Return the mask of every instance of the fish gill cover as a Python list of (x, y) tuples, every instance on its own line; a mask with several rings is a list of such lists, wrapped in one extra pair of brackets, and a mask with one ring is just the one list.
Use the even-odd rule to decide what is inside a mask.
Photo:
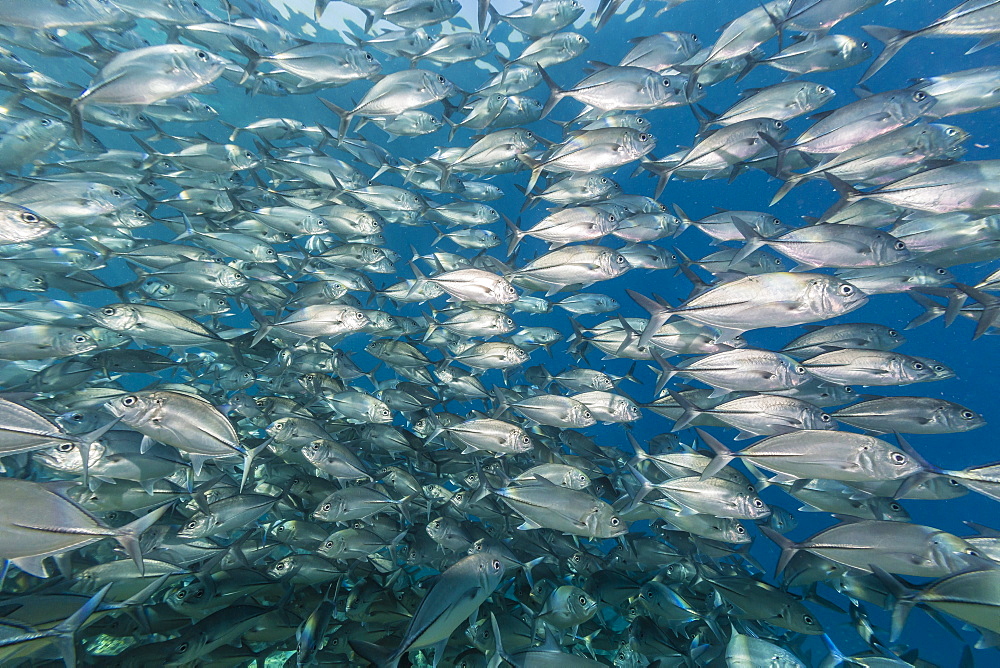
[(998, 0), (601, 0), (478, 1), (4, 0), (0, 3), (0, 535), (0, 663), (5, 666), (673, 666), (996, 665), (1000, 640), (1000, 453), (995, 416), (1000, 307), (999, 4)]

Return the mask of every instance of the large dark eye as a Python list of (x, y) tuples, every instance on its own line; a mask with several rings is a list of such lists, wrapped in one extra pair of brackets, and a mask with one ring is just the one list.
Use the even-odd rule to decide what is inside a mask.
[(913, 93), (912, 99), (919, 102), (925, 100), (928, 96), (922, 91), (917, 91)]
[(763, 502), (759, 499), (755, 499), (754, 502), (754, 506), (758, 508), (762, 508), (764, 506)]
[(854, 294), (854, 289), (851, 285), (840, 285), (840, 291), (842, 295), (848, 296)]
[(736, 528), (736, 532), (741, 535), (746, 533), (746, 529), (741, 525), (737, 525)]
[(204, 51), (200, 50), (195, 53), (196, 57), (203, 61), (207, 61), (208, 59), (208, 54)]
[(328, 503), (322, 506), (323, 511), (329, 511), (332, 509), (332, 505)]
[(894, 502), (889, 505), (891, 511), (897, 512), (902, 510), (902, 507), (897, 503)]
[(890, 458), (894, 464), (898, 465), (902, 465), (906, 463), (907, 459), (905, 455), (901, 453), (897, 452), (890, 453)]
[(905, 250), (905, 245), (902, 241), (898, 241), (894, 244), (894, 248), (899, 251)]
[(587, 600), (585, 596), (580, 596), (579, 599), (579, 601), (581, 605), (585, 605), (587, 602)]
[(965, 419), (972, 419), (975, 417), (975, 413), (971, 411), (966, 410), (961, 412), (961, 417)]
[(138, 398), (134, 396), (128, 396), (122, 399), (122, 406), (130, 407), (136, 404), (138, 400)]
[(822, 414), (820, 418), (822, 422), (826, 423), (830, 422), (832, 418), (827, 414)]
[(65, 443), (60, 445), (56, 448), (61, 452), (69, 452), (73, 450), (75, 446), (71, 443)]
[(816, 622), (814, 620), (811, 616), (805, 615), (807, 616), (803, 616), (803, 621), (808, 625), (812, 625)]
[(190, 521), (186, 526), (187, 529), (193, 529), (197, 527), (197, 521)]
[(123, 195), (122, 191), (121, 191), (117, 189), (113, 189), (112, 188), (111, 193), (114, 197), (122, 197)]

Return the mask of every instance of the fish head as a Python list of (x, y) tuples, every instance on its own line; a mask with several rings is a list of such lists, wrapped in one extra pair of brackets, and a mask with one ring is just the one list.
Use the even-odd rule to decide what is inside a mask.
[(868, 302), (868, 296), (848, 282), (833, 277), (826, 276), (822, 277), (816, 277), (811, 281), (806, 293), (806, 300), (817, 312), (829, 314), (830, 317), (847, 313), (856, 309)]
[[(77, 443), (65, 442), (51, 448), (34, 453), (33, 458), (41, 461), (45, 466), (59, 471), (79, 473), (83, 471), (83, 456)], [(101, 442), (90, 443), (88, 462), (88, 466), (93, 468), (103, 457), (107, 449)]]
[(632, 268), (626, 257), (622, 253), (615, 251), (607, 250), (600, 253), (597, 259), (597, 263), (600, 268), (602, 274), (608, 278), (615, 278), (624, 274)]
[(92, 313), (91, 317), (97, 325), (116, 331), (126, 331), (137, 326), (141, 320), (141, 316), (139, 310), (132, 306), (127, 304), (112, 304), (96, 310)]
[(104, 404), (104, 408), (113, 415), (121, 418), (123, 423), (134, 428), (142, 425), (156, 418), (161, 412), (161, 402), (157, 400), (156, 393), (149, 393), (142, 392), (133, 394), (126, 394), (115, 398)]
[(519, 427), (512, 427), (509, 431), (504, 441), (504, 448), (519, 453), (524, 453), (529, 452), (534, 449), (535, 443), (529, 434)]
[(863, 500), (863, 501), (875, 519), (886, 521), (891, 521), (908, 522), (910, 519), (910, 515), (898, 501), (882, 497), (871, 497)]
[(771, 510), (760, 498), (756, 493), (740, 493), (735, 496), (734, 502), (740, 516), (755, 520), (764, 519), (771, 515)]
[(212, 535), (219, 523), (218, 518), (209, 512), (208, 514), (201, 514), (188, 520), (177, 534), (179, 538), (186, 539), (194, 539), (207, 537)]

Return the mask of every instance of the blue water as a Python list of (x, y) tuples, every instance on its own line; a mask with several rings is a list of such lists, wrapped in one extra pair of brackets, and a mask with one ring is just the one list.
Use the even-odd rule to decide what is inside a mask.
[[(955, 379), (899, 388), (879, 388), (878, 394), (914, 394), (943, 397), (982, 413), (990, 423), (977, 431), (943, 436), (910, 436), (908, 440), (931, 462), (951, 470), (1000, 460), (1000, 419), (995, 378), (1000, 362), (996, 339), (989, 335), (972, 342), (973, 322), (962, 318), (946, 329), (940, 319), (905, 334), (908, 341), (899, 351), (940, 360), (958, 373)], [(773, 208), (767, 206), (779, 183), (752, 169), (734, 181), (670, 182), (660, 201), (681, 206), (694, 220), (713, 213), (715, 208), (769, 211), (794, 226), (804, 216), (818, 216), (838, 199), (827, 184), (813, 181), (800, 186)], [(759, 5), (753, 0), (691, 0), (653, 20), (651, 11), (638, 22), (626, 24), (621, 14), (597, 35), (589, 25), (578, 30), (590, 39), (592, 47), (580, 58), (551, 68), (550, 75), (564, 87), (581, 79), (585, 59), (617, 63), (629, 48), (626, 39), (665, 30), (691, 31), (709, 46), (720, 25)], [(966, 57), (974, 39), (916, 39), (867, 83), (875, 92), (905, 87), (915, 79), (1000, 62), (997, 46)], [(254, 97), (220, 79), (217, 94), (201, 96), (220, 111), (220, 117), (237, 126), (264, 117), (283, 116), (336, 127), (336, 118), (312, 96)], [(931, 525), (959, 535), (973, 533), (961, 523), (966, 520), (997, 526), (1000, 515), (998, 503), (974, 493), (952, 501), (904, 501), (915, 523)], [(860, 26), (874, 24), (914, 29), (928, 23), (953, 5), (952, 0), (909, 0), (869, 10), (838, 25), (834, 31), (867, 39)], [(691, 285), (672, 271), (633, 270), (622, 277), (587, 289), (616, 297), (626, 318), (647, 315), (625, 293), (626, 288), (659, 293), (675, 303), (685, 298)], [(899, 642), (920, 651), (920, 657), (944, 666), (954, 666), (963, 643), (946, 633), (923, 613), (914, 612)], [(686, 107), (644, 112), (658, 141), (656, 157), (690, 144), (699, 125)], [(904, 295), (874, 296), (866, 306), (835, 322), (875, 322), (901, 329), (923, 309)], [(997, 131), (1000, 109), (946, 119), (971, 133), (966, 160), (1000, 158)], [(710, 88), (701, 104), (716, 112), (730, 107), (740, 90), (777, 83), (784, 73), (761, 66), (739, 83), (728, 80)], [(856, 98), (851, 91), (868, 63), (845, 70), (802, 77), (835, 88), (838, 96), (822, 110), (843, 106)], [(411, 244), (427, 252), (436, 234), (428, 227), (387, 226), (387, 246), (409, 259)], [(866, 648), (843, 616), (816, 607), (835, 643), (848, 655)], [(390, 145), (396, 156), (418, 161), (449, 140), (443, 130), (424, 138), (400, 138)], [(525, 172), (491, 179), (507, 193), (503, 200), (488, 203), (516, 220), (523, 200), (515, 185), (526, 183)], [(694, 228), (658, 244), (675, 245), (694, 258), (713, 251), (706, 236)], [(24, 56), (49, 74), (60, 72), (83, 84), (88, 78), (71, 60), (45, 59), (31, 53)], [(646, 410), (631, 431), (642, 442), (670, 430), (673, 423)], [(515, 321), (522, 326), (543, 325), (571, 334), (565, 312), (557, 308), (547, 315), (516, 314)], [(762, 329), (746, 335), (751, 345), (777, 349), (802, 331)], [(652, 195), (656, 180), (643, 175), (632, 178), (633, 164), (613, 175), (627, 193)], [(469, 63), (446, 68), (448, 77), (462, 88), (473, 89), (488, 75)], [(559, 343), (550, 357), (538, 349), (528, 364), (542, 364), (554, 373), (577, 363)], [(364, 81), (319, 93), (344, 108), (361, 97), (371, 84)], [(193, 126), (165, 122), (164, 131), (174, 134), (202, 132), (221, 142), (229, 133), (215, 122)], [(655, 375), (640, 364), (637, 375), (644, 385), (622, 384), (621, 389), (639, 401), (651, 401)], [(799, 540), (834, 522), (827, 515), (796, 513), (800, 525), (790, 536)], [(596, 426), (585, 431), (603, 445), (629, 448), (620, 427)], [(963, 265), (952, 269), (962, 282), (974, 284), (998, 266), (996, 261), (985, 265)], [(598, 351), (588, 353), (589, 364), (613, 374), (624, 374), (632, 363), (627, 360), (601, 360)], [(111, 148), (136, 149), (129, 136), (88, 125)], [(752, 552), (768, 569), (774, 565), (778, 550), (761, 536)], [(365, 369), (376, 363), (362, 351), (369, 337), (353, 336), (344, 343)], [(134, 277), (118, 259), (100, 275), (113, 285)], [(763, 499), (794, 511), (798, 504), (778, 490), (764, 490)], [(361, 14), (353, 7), (333, 2), (326, 11), (362, 23)], [(545, 250), (542, 244), (527, 238), (521, 245), (519, 260), (524, 262)], [(560, 139), (559, 128), (543, 120), (528, 127), (552, 141)], [(566, 120), (579, 110), (579, 104), (565, 99), (551, 115)], [(108, 293), (90, 293), (81, 300), (96, 306), (118, 300)], [(815, 666), (826, 652), (816, 639), (804, 643)], [(528, 227), (544, 215), (541, 206), (521, 215), (521, 227)], [(977, 652), (977, 665), (985, 666), (998, 661), (995, 649)], [(888, 614), (868, 605), (872, 618), (888, 632)], [(386, 73), (409, 65), (377, 54)], [(384, 142), (386, 135), (371, 125), (359, 133), (373, 141)], [(226, 324), (239, 327), (249, 322), (248, 314), (238, 311)], [(806, 128), (810, 122), (802, 117), (791, 122), (793, 137)], [(486, 386), (503, 384), (500, 372), (490, 371), (484, 379)], [(397, 280), (396, 275), (373, 276), (377, 286), (387, 286)], [(413, 316), (427, 311), (426, 306), (405, 306), (400, 312)], [(471, 133), (460, 129), (454, 143), (469, 145)], [(580, 317), (585, 326), (602, 322), (608, 315)], [(846, 606), (843, 598), (821, 587), (822, 596)], [(162, 229), (149, 228), (140, 234), (170, 238)], [(399, 176), (383, 175), (381, 183), (403, 185)], [(153, 213), (166, 218), (177, 213), (162, 206)], [(461, 251), (447, 240), (439, 243), (440, 250)], [(529, 93), (544, 102), (546, 91), (541, 87)], [(404, 261), (397, 266), (400, 278), (410, 276)], [(502, 25), (492, 37), (502, 41), (508, 29)], [(975, 643), (976, 633), (962, 632), (965, 643)], [(384, 368), (376, 375), (381, 381), (393, 376)], [(624, 244), (610, 237), (602, 243), (613, 247)], [(450, 197), (431, 195), (430, 199), (445, 202)], [(238, 142), (254, 148), (247, 135)], [(510, 45), (515, 54), (524, 42)], [(718, 432), (730, 440), (735, 432)], [(490, 253), (503, 260), (499, 248)]]

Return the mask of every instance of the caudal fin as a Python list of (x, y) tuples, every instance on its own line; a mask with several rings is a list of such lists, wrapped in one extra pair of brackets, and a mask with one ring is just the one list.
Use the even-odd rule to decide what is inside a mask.
[(861, 28), (874, 38), (884, 43), (885, 46), (883, 50), (860, 79), (858, 83), (863, 83), (888, 63), (893, 56), (912, 39), (919, 34), (919, 31), (910, 31), (874, 25), (869, 25)]

